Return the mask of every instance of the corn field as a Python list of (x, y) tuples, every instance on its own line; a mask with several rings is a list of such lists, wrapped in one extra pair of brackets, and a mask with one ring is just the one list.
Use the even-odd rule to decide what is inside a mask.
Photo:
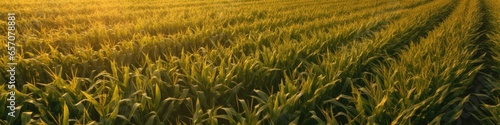
[[(75, 124), (102, 125), (227, 124), (251, 125), (314, 124), (328, 125), (351, 124), (357, 125), (374, 124), (391, 125), (422, 124), (485, 124), (494, 125), (500, 123), (500, 1), (496, 0), (298, 0), (294, 1), (274, 0), (62, 0), (41, 1), (36, 0), (0, 0), (0, 32), (3, 45), (0, 49), (0, 107), (0, 124), (19, 124), (66, 125)], [(15, 33), (15, 45), (10, 43)], [(12, 68), (11, 63), (15, 63), (15, 75)]]

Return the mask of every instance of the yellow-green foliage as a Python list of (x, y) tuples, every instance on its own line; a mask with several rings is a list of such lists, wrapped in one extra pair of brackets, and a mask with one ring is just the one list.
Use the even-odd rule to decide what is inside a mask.
[[(137, 124), (141, 125), (164, 124), (374, 124), (458, 124), (470, 95), (483, 95), (494, 101), (495, 105), (487, 103), (474, 114), (474, 120), (487, 124), (499, 123), (498, 73), (500, 74), (500, 50), (500, 41), (499, 2), (492, 0), (307, 0), (290, 1), (270, 0), (140, 0), (56, 0), (48, 1), (26, 0), (0, 1), (0, 39), (7, 40), (7, 13), (16, 13), (16, 64), (17, 89), (16, 94), (16, 117), (8, 117), (6, 108), (9, 89), (6, 87), (8, 54), (0, 54), (1, 79), (0, 100), (1, 111), (0, 124)], [(491, 86), (488, 93), (472, 93), (466, 90), (474, 87), (476, 75), (484, 75)], [(486, 58), (479, 50), (478, 39), (484, 32), (488, 34), (491, 58)], [(492, 67), (493, 73), (481, 73), (487, 67)], [(492, 27), (485, 32), (481, 28), (485, 23)], [(7, 47), (0, 47), (0, 52), (7, 53)]]
[(488, 79), (488, 85), (485, 90), (488, 97), (492, 102), (485, 102), (483, 105), (484, 111), (478, 113), (477, 117), (481, 118), (482, 121), (489, 124), (498, 124), (500, 121), (500, 50), (498, 49), (500, 46), (500, 20), (499, 22), (500, 16), (500, 1), (490, 0), (484, 0), (485, 7), (487, 12), (486, 16), (488, 20), (486, 27), (487, 30), (486, 35), (488, 40), (485, 45), (489, 46), (489, 50), (491, 53), (490, 67), (492, 74), (486, 75)]

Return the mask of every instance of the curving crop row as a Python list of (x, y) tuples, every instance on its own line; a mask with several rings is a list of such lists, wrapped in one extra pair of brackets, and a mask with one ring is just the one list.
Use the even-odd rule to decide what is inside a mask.
[[(472, 98), (467, 91), (473, 84), (473, 78), (484, 68), (476, 40), (481, 24), (482, 13), (480, 0), (456, 0), (348, 1), (344, 0), (322, 1), (307, 0), (295, 1), (234, 1), (230, 0), (200, 1), (183, 0), (169, 1), (132, 1), (116, 4), (111, 1), (79, 1), (85, 5), (73, 10), (64, 7), (43, 10), (48, 13), (61, 15), (53, 20), (44, 20), (41, 27), (33, 28), (29, 21), (35, 17), (23, 18), (19, 26), (27, 25), (21, 32), (40, 35), (18, 37), (25, 42), (20, 48), (18, 67), (19, 83), (16, 93), (17, 104), (16, 117), (0, 116), (0, 124), (189, 124), (440, 124), (462, 123), (458, 117), (464, 116), (465, 106)], [(491, 27), (488, 34), (492, 48), (498, 47), (498, 24), (497, 2), (493, 0), (483, 0), (488, 6)], [(485, 123), (498, 124), (498, 105), (485, 105), (482, 112), (472, 115)], [(492, 71), (500, 72), (497, 64), (500, 51), (491, 48)], [(17, 5), (38, 6), (53, 6), (65, 3), (50, 2), (12, 3)], [(5, 89), (0, 89), (0, 106), (5, 107), (9, 92)], [(498, 88), (492, 87), (489, 98), (498, 104)], [(492, 73), (488, 85), (497, 86), (499, 82)], [(110, 11), (81, 12), (87, 7), (92, 9), (105, 8)], [(80, 24), (56, 24), (69, 20)], [(0, 56), (2, 64), (8, 62), (4, 56)], [(143, 11), (131, 11), (121, 12), (124, 8)], [(136, 16), (149, 13), (150, 17)], [(74, 19), (65, 18), (73, 13)], [(19, 12), (31, 11), (27, 7)], [(90, 20), (84, 19), (92, 16), (98, 17)], [(0, 71), (3, 77), (7, 76), (5, 71)], [(60, 10), (72, 10), (65, 14)], [(173, 22), (173, 18), (183, 18)], [(1, 69), (8, 68), (0, 64)], [(7, 10), (0, 8), (0, 13)], [(8, 2), (0, 2), (2, 6)], [(0, 112), (6, 112), (4, 107)]]
[(446, 124), (457, 123), (458, 118), (462, 115), (465, 104), (470, 96), (465, 92), (468, 87), (473, 85), (473, 80), (478, 72), (484, 67), (479, 63), (483, 57), (476, 58), (475, 55), (478, 50), (474, 42), (478, 37), (477, 33), (481, 25), (481, 20), (482, 14), (479, 0), (462, 0), (452, 14), (441, 24), (435, 29), (429, 32), (428, 36), (420, 40), (420, 42), (410, 44), (407, 49), (399, 53), (397, 59), (387, 61), (386, 64), (375, 69), (376, 78), (372, 80), (367, 80), (367, 86), (362, 88), (358, 88), (357, 94), (354, 98), (359, 100), (356, 105), (364, 107), (357, 110), (364, 113), (365, 117), (370, 118), (371, 122), (386, 124), (437, 124), (442, 123)]
[(500, 7), (500, 2), (493, 0), (483, 0), (483, 3), (485, 6), (487, 22), (488, 25), (486, 35), (488, 39), (486, 45), (488, 45), (488, 51), (491, 55), (490, 61), (489, 65), (487, 65), (491, 72), (490, 74), (485, 74), (486, 80), (487, 78), (486, 96), (489, 101), (485, 101), (480, 109), (474, 109), (477, 110), (482, 110), (482, 112), (478, 112), (474, 117), (480, 120), (484, 123), (491, 124), (496, 124), (500, 122), (500, 77), (500, 50), (498, 49), (500, 46), (500, 10), (499, 5)]
[[(363, 117), (358, 117), (362, 112), (356, 111), (356, 109), (347, 104), (341, 103), (335, 99), (327, 100), (332, 97), (337, 97), (337, 99), (348, 96), (351, 91), (349, 86), (355, 86), (352, 80), (361, 76), (361, 73), (367, 69), (370, 64), (374, 63), (374, 59), (380, 56), (386, 51), (397, 51), (398, 46), (402, 46), (418, 38), (439, 23), (454, 7), (454, 1), (434, 1), (430, 3), (420, 6), (413, 10), (415, 14), (391, 23), (384, 29), (376, 33), (373, 39), (367, 39), (344, 46), (334, 53), (326, 53), (321, 63), (317, 64), (311, 64), (305, 73), (292, 71), (299, 76), (289, 75), (279, 86), (277, 92), (271, 95), (262, 94), (262, 91), (256, 90), (259, 95), (254, 97), (259, 102), (255, 108), (264, 113), (261, 117), (264, 122), (279, 123), (296, 122), (310, 118), (320, 121), (325, 120), (318, 117), (315, 113), (321, 110), (317, 105), (333, 105), (335, 113), (341, 113), (346, 117), (338, 116), (344, 122), (348, 121), (357, 122), (364, 125)], [(304, 112), (311, 112), (305, 115)]]

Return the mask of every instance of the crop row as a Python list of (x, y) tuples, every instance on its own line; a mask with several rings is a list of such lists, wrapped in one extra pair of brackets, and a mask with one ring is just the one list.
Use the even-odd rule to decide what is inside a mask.
[[(255, 8), (254, 5), (248, 4), (241, 4), (245, 6), (235, 6), (223, 5), (211, 7), (202, 7), (204, 6), (177, 8), (160, 8), (152, 10), (131, 11), (130, 9), (111, 6), (104, 4), (96, 7), (106, 7), (104, 8), (89, 8), (93, 11), (87, 10), (84, 12), (92, 12), (94, 13), (87, 14), (80, 12), (71, 13), (71, 10), (60, 10), (65, 8), (54, 9), (55, 12), (64, 12), (72, 15), (60, 15), (48, 13), (43, 13), (39, 12), (35, 13), (26, 12), (30, 9), (23, 9), (26, 11), (15, 12), (29, 20), (20, 20), (18, 23), (28, 27), (32, 27), (40, 29), (40, 25), (47, 29), (56, 30), (63, 28), (75, 28), (74, 30), (79, 31), (77, 28), (87, 28), (96, 22), (100, 22), (106, 25), (111, 25), (119, 23), (134, 23), (132, 24), (142, 23), (143, 18), (147, 19), (166, 20), (172, 21), (179, 20), (187, 20), (190, 22), (195, 21), (204, 21), (202, 20), (195, 20), (201, 18), (205, 18), (204, 22), (211, 21), (209, 24), (217, 24), (223, 21), (219, 20), (226, 18), (232, 19), (234, 15), (247, 17), (251, 18), (255, 12), (256, 11), (240, 11)], [(286, 12), (296, 9), (300, 9), (304, 11), (309, 11), (313, 8), (303, 8), (304, 6), (319, 5), (319, 7), (329, 5), (332, 7), (342, 6), (344, 4), (333, 4), (330, 2), (309, 2), (306, 4), (293, 3), (295, 8), (288, 6), (281, 6), (276, 8), (288, 15), (293, 15)], [(213, 17), (215, 16), (221, 19), (212, 20), (207, 20), (208, 17)], [(34, 14), (37, 16), (30, 17), (30, 14)], [(133, 16), (135, 15), (145, 15), (143, 16)], [(282, 3), (286, 5), (291, 3)], [(72, 8), (70, 6), (64, 9)], [(71, 18), (66, 18), (67, 16), (71, 16)], [(188, 18), (182, 16), (190, 16)], [(258, 7), (264, 9), (264, 7)], [(272, 10), (271, 8), (266, 10)], [(207, 11), (212, 13), (206, 13)], [(130, 4), (135, 6), (134, 4)], [(205, 11), (198, 11), (203, 10)]]
[[(217, 32), (218, 30), (203, 26), (215, 26), (222, 28), (227, 26), (221, 27), (219, 26), (227, 24), (236, 25), (240, 23), (244, 23), (240, 25), (250, 25), (256, 27), (245, 27), (251, 28), (280, 25), (279, 23), (292, 23), (305, 22), (326, 17), (337, 13), (329, 13), (325, 11), (310, 11), (306, 8), (295, 8), (304, 11), (299, 14), (291, 14), (296, 11), (286, 11), (277, 13), (269, 16), (273, 17), (280, 17), (279, 20), (274, 20), (262, 19), (265, 21), (255, 21), (251, 23), (245, 23), (247, 21), (257, 20), (265, 17), (254, 17), (259, 14), (242, 13), (240, 14), (235, 13), (243, 9), (232, 9), (231, 14), (224, 13), (224, 18), (211, 19), (202, 11), (197, 11), (189, 12), (189, 15), (202, 15), (181, 20), (174, 18), (168, 18), (180, 14), (158, 15), (154, 14), (162, 12), (156, 12), (149, 14), (149, 18), (134, 20), (128, 19), (130, 17), (141, 17), (139, 16), (127, 16), (117, 10), (95, 15), (89, 15), (93, 18), (98, 18), (102, 16), (107, 16), (112, 19), (116, 19), (129, 22), (125, 23), (121, 23), (115, 22), (112, 26), (102, 22), (109, 19), (97, 19), (103, 21), (91, 24), (72, 21), (65, 18), (47, 18), (47, 21), (41, 23), (35, 20), (24, 20), (18, 21), (18, 25), (22, 26), (31, 27), (30, 29), (20, 29), (22, 34), (26, 50), (24, 51), (34, 53), (26, 55), (29, 59), (31, 55), (39, 55), (33, 51), (48, 51), (49, 46), (57, 47), (60, 52), (69, 53), (69, 49), (75, 46), (81, 46), (89, 43), (93, 45), (93, 49), (96, 50), (102, 48), (98, 45), (103, 42), (111, 42), (114, 44), (124, 41), (130, 41), (135, 38), (142, 36), (164, 34), (162, 35), (177, 34), (184, 34), (188, 28), (193, 29), (200, 27), (204, 31), (208, 31)], [(82, 19), (89, 19), (89, 17), (78, 14), (72, 17), (77, 20)], [(200, 37), (209, 38), (209, 36), (197, 36), (199, 35), (195, 36), (189, 36), (186, 38), (196, 38)], [(180, 42), (186, 41), (178, 38), (171, 38), (175, 41)], [(230, 20), (243, 20), (243, 22), (234, 23)], [(36, 29), (37, 25), (41, 25), (45, 26), (44, 28)], [(337, 6), (332, 6), (324, 9), (332, 9)], [(371, 4), (366, 3), (360, 8)], [(128, 18), (115, 17), (120, 15)], [(202, 34), (205, 35), (217, 35), (215, 34)], [(174, 10), (163, 9), (174, 12)], [(274, 21), (276, 23), (266, 24)], [(320, 8), (325, 5), (319, 5)], [(217, 10), (211, 11), (217, 13)], [(34, 50), (29, 48), (37, 48)], [(145, 15), (144, 13), (138, 15)], [(63, 27), (62, 29), (56, 27)], [(352, 6), (355, 8), (358, 6)]]
[[(302, 77), (289, 75), (291, 80), (284, 81), (276, 94), (267, 96), (259, 95), (258, 100), (261, 100), (257, 107), (263, 107), (267, 113), (262, 117), (273, 123), (283, 122), (280, 117), (291, 116), (290, 122), (297, 118), (301, 118), (305, 116), (314, 116), (319, 111), (328, 109), (318, 109), (317, 105), (327, 105), (331, 104), (337, 108), (333, 108), (335, 113), (344, 114), (346, 117), (340, 119), (348, 120), (361, 121), (366, 118), (352, 119), (360, 113), (345, 103), (339, 103), (339, 98), (346, 97), (351, 93), (350, 86), (357, 86), (353, 80), (361, 76), (364, 71), (382, 54), (387, 51), (397, 51), (398, 48), (418, 38), (436, 25), (453, 9), (454, 1), (434, 1), (430, 3), (421, 6), (412, 11), (419, 12), (412, 16), (406, 16), (402, 19), (391, 23), (384, 29), (376, 33), (372, 39), (363, 39), (358, 42), (354, 42), (341, 48), (332, 54), (327, 53), (323, 59), (319, 64), (312, 64), (305, 74), (300, 72), (290, 74), (302, 74)], [(311, 114), (302, 114), (305, 112), (311, 112)], [(303, 79), (296, 81), (294, 79)], [(284, 111), (282, 108), (288, 108)]]
[[(114, 45), (105, 43), (99, 43), (107, 46), (102, 48), (110, 50), (96, 52), (92, 47), (96, 45), (86, 43), (88, 48), (82, 49), (78, 47), (66, 46), (77, 51), (81, 51), (78, 56), (68, 55), (63, 55), (57, 49), (64, 46), (49, 46), (40, 52), (35, 52), (36, 58), (20, 58), (18, 73), (28, 77), (25, 81), (19, 80), (19, 83), (29, 82), (28, 84), (18, 85), (19, 91), (16, 92), (21, 105), (16, 110), (22, 113), (16, 114), (23, 124), (27, 123), (32, 118), (36, 121), (43, 121), (49, 124), (59, 124), (68, 122), (67, 119), (62, 119), (61, 115), (74, 120), (85, 123), (92, 121), (96, 121), (106, 124), (111, 124), (120, 118), (122, 122), (143, 123), (149, 124), (152, 120), (161, 122), (198, 121), (188, 119), (201, 109), (205, 111), (220, 105), (220, 103), (235, 104), (234, 95), (244, 95), (248, 94), (236, 91), (243, 86), (254, 86), (240, 84), (253, 82), (260, 83), (269, 82), (268, 79), (255, 80), (246, 78), (253, 75), (257, 78), (269, 78), (267, 75), (276, 69), (261, 66), (256, 59), (243, 59), (236, 64), (232, 63), (223, 63), (213, 67), (208, 59), (202, 55), (192, 54), (181, 54), (179, 58), (171, 56), (167, 61), (159, 60), (152, 61), (147, 58), (139, 59), (135, 58), (143, 51), (149, 49), (145, 47), (135, 50), (136, 54), (126, 53), (118, 53), (122, 58), (135, 59), (128, 62), (121, 61), (120, 66), (107, 54), (117, 50), (113, 50)], [(140, 38), (142, 43), (132, 44), (120, 43), (122, 48), (137, 48), (137, 44), (161, 43), (157, 38), (164, 38), (160, 35), (151, 37), (147, 36)], [(48, 36), (42, 36), (47, 39), (40, 42), (67, 42), (65, 41), (54, 41)], [(139, 62), (139, 66), (128, 66), (122, 63), (133, 63), (133, 61)], [(171, 115), (174, 112), (186, 112), (182, 114)], [(80, 77), (79, 73), (93, 77)], [(98, 36), (94, 39), (111, 39)], [(8, 121), (15, 121), (16, 118), (9, 118)], [(204, 103), (197, 102), (193, 99), (200, 100)], [(78, 58), (86, 58), (80, 62)], [(77, 37), (75, 41), (82, 41)], [(217, 55), (222, 55), (220, 51)], [(216, 75), (227, 73), (226, 75)], [(208, 51), (217, 52), (212, 50)], [(229, 58), (225, 59), (234, 60)]]
[[(99, 21), (89, 27), (74, 31), (57, 30), (54, 36), (40, 36), (44, 41), (32, 40), (25, 45), (18, 67), (20, 73), (27, 84), (19, 85), (16, 97), (19, 101), (16, 118), (0, 116), (0, 122), (13, 121), (18, 124), (36, 123), (57, 124), (69, 123), (134, 124), (287, 124), (341, 123), (358, 124), (402, 124), (453, 123), (460, 116), (468, 97), (465, 89), (470, 86), (474, 77), (483, 66), (479, 63), (482, 58), (475, 57), (478, 48), (473, 44), (482, 18), (479, 0), (427, 0), (396, 2), (386, 0), (346, 6), (357, 2), (334, 1), (326, 2), (311, 1), (287, 2), (287, 7), (272, 7), (281, 3), (273, 1), (229, 2), (214, 3), (205, 1), (188, 1), (164, 4), (186, 9), (197, 9), (223, 6), (227, 4), (239, 4), (229, 10), (242, 13), (222, 15), (226, 19), (206, 17), (182, 17), (193, 21), (182, 20), (177, 22), (160, 21), (160, 14), (169, 11), (160, 9), (160, 5), (141, 4), (129, 7), (154, 13), (152, 18), (143, 18), (128, 22), (107, 24)], [(197, 10), (191, 11), (179, 9), (173, 10), (198, 15), (205, 13), (218, 13), (217, 7), (207, 12)], [(1, 89), (0, 105), (5, 105), (7, 96), (5, 89)], [(498, 41), (496, 33), (493, 29), (490, 35), (491, 42)], [(113, 18), (121, 14), (116, 11), (108, 13)], [(7, 61), (2, 58), (2, 65)], [(83, 25), (72, 25), (76, 28)], [(111, 7), (116, 5), (104, 4)], [(342, 9), (331, 10), (337, 7)]]
[[(80, 41), (85, 39), (80, 37), (78, 34), (68, 36), (71, 40), (56, 40), (55, 43), (62, 45), (66, 44), (66, 46), (52, 46), (46, 41), (35, 41), (43, 45), (26, 42), (28, 45), (24, 47), (24, 52), (20, 58), (27, 59), (25, 63), (30, 67), (53, 67), (60, 64), (65, 69), (84, 68), (78, 74), (87, 74), (94, 69), (101, 71), (99, 67), (107, 67), (110, 65), (102, 65), (104, 57), (113, 60), (118, 57), (118, 62), (129, 62), (135, 66), (141, 62), (134, 62), (134, 60), (142, 60), (148, 57), (142, 53), (148, 54), (153, 59), (157, 59), (162, 54), (177, 53), (176, 56), (181, 52), (181, 49), (204, 47), (207, 42), (203, 43), (204, 39), (208, 38), (217, 39), (230, 39), (230, 36), (223, 37), (219, 36), (211, 36), (211, 34), (223, 34), (238, 33), (252, 31), (260, 31), (255, 28), (270, 25), (279, 25), (278, 22), (287, 22), (287, 20), (272, 22), (271, 21), (263, 21), (262, 23), (256, 22), (258, 25), (246, 24), (253, 27), (243, 25), (227, 28), (223, 30), (209, 29), (203, 29), (203, 31), (195, 31), (193, 35), (189, 33), (177, 36), (181, 38), (172, 37), (168, 38), (161, 36), (147, 37), (135, 36), (132, 31), (123, 33), (123, 36), (128, 36), (139, 37), (139, 39), (131, 42), (120, 42), (117, 47), (114, 43), (104, 40), (117, 38), (119, 37), (110, 37), (113, 32), (120, 32), (128, 30), (120, 30), (108, 32), (104, 29), (88, 32), (96, 32), (88, 37), (93, 37), (94, 41), (84, 42)], [(287, 40), (290, 33), (297, 34), (310, 34), (314, 31), (320, 31), (325, 29), (318, 27), (335, 24), (339, 25), (343, 22), (348, 21), (352, 22), (361, 18), (366, 18), (370, 11), (368, 10), (363, 13), (350, 16), (343, 18), (332, 18), (328, 20), (319, 20), (309, 23), (297, 28), (296, 26), (283, 29), (279, 28), (269, 33), (281, 39), (268, 40), (272, 42), (279, 40)], [(30, 70), (22, 73), (35, 73), (43, 76), (44, 74), (42, 69), (25, 67)], [(74, 55), (65, 55), (61, 49), (72, 50)], [(360, 32), (366, 31), (346, 30), (350, 32), (340, 33), (338, 35), (347, 34), (353, 31)], [(96, 46), (105, 46), (100, 50), (94, 51)], [(386, 20), (376, 20), (373, 17), (371, 22), (376, 21), (379, 23)], [(83, 46), (71, 44), (72, 43), (81, 43)], [(351, 28), (357, 28), (353, 24), (349, 24)], [(36, 55), (36, 60), (28, 59)], [(367, 23), (374, 27), (376, 23)], [(382, 15), (380, 17), (388, 20), (391, 18), (386, 18)], [(352, 38), (357, 34), (350, 33)], [(316, 28), (317, 29), (309, 31), (307, 29)], [(334, 29), (343, 29), (341, 26)], [(195, 44), (198, 47), (190, 47)], [(329, 34), (323, 33), (324, 37)], [(325, 24), (320, 22), (331, 22)], [(417, 5), (422, 2), (416, 2)], [(277, 34), (273, 32), (282, 32)], [(377, 10), (382, 12), (385, 10)], [(266, 34), (266, 31), (261, 34)], [(254, 35), (259, 37), (259, 34)], [(45, 58), (49, 56), (50, 54), (50, 58)], [(315, 26), (319, 23), (319, 26)], [(68, 72), (63, 74), (69, 74)]]
[(386, 64), (375, 69), (376, 78), (368, 83), (367, 87), (360, 89), (358, 93), (367, 96), (363, 97), (358, 95), (358, 99), (363, 100), (357, 102), (359, 106), (366, 107), (365, 112), (366, 117), (371, 118), (375, 122), (387, 124), (403, 124), (442, 123), (449, 124), (455, 122), (462, 115), (462, 111), (465, 107), (463, 103), (467, 103), (469, 96), (465, 91), (468, 87), (472, 85), (473, 80), (483, 66), (479, 65), (482, 58), (478, 58), (474, 57), (477, 52), (477, 47), (474, 42), (478, 36), (477, 32), (481, 24), (481, 18), (480, 3), (478, 0), (468, 1), (462, 0), (453, 13), (437, 28), (430, 32), (426, 38), (421, 39), (418, 43), (410, 44), (407, 49), (398, 54), (398, 58), (393, 60), (386, 61)]
[(500, 50), (498, 49), (500, 46), (500, 8), (497, 6), (500, 6), (500, 2), (493, 0), (483, 0), (483, 4), (484, 4), (487, 11), (486, 15), (485, 15), (488, 22), (484, 22), (488, 24), (486, 36), (487, 36), (488, 40), (486, 44), (489, 48), (488, 51), (491, 55), (490, 62), (487, 62), (487, 68), (489, 68), (491, 73), (489, 74), (485, 74), (487, 83), (485, 95), (481, 95), (491, 101), (483, 101), (482, 107), (475, 109), (484, 111), (480, 112), (473, 116), (489, 124), (496, 124), (500, 122), (500, 77)]

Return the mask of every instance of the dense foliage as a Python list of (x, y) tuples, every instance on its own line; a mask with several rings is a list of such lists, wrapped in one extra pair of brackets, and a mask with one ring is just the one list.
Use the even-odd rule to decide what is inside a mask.
[(141, 125), (164, 124), (387, 124), (489, 124), (500, 124), (500, 3), (496, 0), (309, 0), (288, 1), (274, 0), (153, 0), (148, 1), (130, 0), (55, 0), (51, 1), (19, 0), (17, 1), (0, 1), (0, 39), (7, 40), (7, 13), (16, 13), (16, 117), (6, 115), (9, 111), (7, 107), (10, 89), (6, 86), (9, 80), (9, 58), (7, 45), (0, 48), (0, 72), (0, 88), (0, 124), (137, 124)]

